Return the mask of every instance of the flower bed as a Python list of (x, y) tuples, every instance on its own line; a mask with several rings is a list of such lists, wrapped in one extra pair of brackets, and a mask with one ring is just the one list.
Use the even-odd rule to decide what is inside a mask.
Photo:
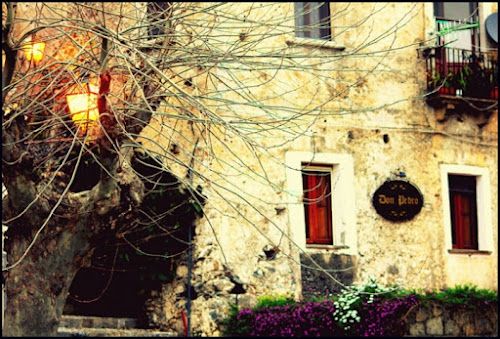
[[(295, 302), (290, 297), (274, 298), (262, 298), (256, 308), (239, 308), (232, 304), (230, 316), (223, 322), (225, 336), (232, 336), (394, 336), (415, 335), (415, 322), (422, 321), (421, 312), (430, 307), (435, 308), (436, 302), (443, 306), (443, 310), (456, 308), (465, 309), (471, 312), (476, 311), (486, 305), (496, 305), (492, 312), (498, 315), (498, 295), (494, 291), (480, 290), (466, 286), (442, 291), (404, 291), (393, 288), (384, 288), (372, 281), (367, 285), (360, 287), (353, 286), (332, 299), (303, 301)], [(498, 325), (493, 323), (487, 331), (494, 332)], [(429, 324), (436, 324), (439, 320), (432, 320)], [(426, 324), (423, 333), (418, 334), (425, 334)]]

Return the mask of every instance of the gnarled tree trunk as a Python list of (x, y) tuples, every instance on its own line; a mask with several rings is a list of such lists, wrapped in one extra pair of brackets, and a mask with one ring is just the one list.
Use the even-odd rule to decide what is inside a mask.
[[(89, 240), (74, 231), (78, 228), (87, 226), (85, 222), (76, 222), (70, 219), (66, 224), (59, 225), (65, 230), (58, 232), (45, 231), (37, 241), (44, 241), (48, 246), (44, 248), (36, 246), (30, 250), (24, 259), (16, 266), (9, 271), (7, 294), (7, 307), (5, 313), (4, 334), (8, 336), (54, 336), (66, 301), (66, 296), (73, 278), (78, 271), (80, 262), (89, 249)], [(8, 240), (9, 262), (19, 258), (23, 253), (29, 244), (30, 239), (14, 237)], [(51, 223), (50, 227), (57, 226)]]
[[(117, 181), (106, 174), (90, 191), (68, 193), (62, 197), (62, 202), (51, 217), (49, 207), (56, 206), (61, 194), (47, 189), (21, 216), (17, 217), (30, 203), (29, 198), (21, 204), (19, 199), (14, 201), (18, 195), (35, 196), (35, 184), (27, 179), (21, 184), (22, 175), (15, 175), (18, 171), (4, 171), (4, 177), (9, 193), (4, 202), (5, 215), (4, 220), (11, 216), (5, 242), (8, 255), (8, 263), (11, 267), (7, 272), (7, 306), (5, 314), (4, 334), (15, 336), (50, 336), (56, 334), (59, 321), (62, 314), (69, 288), (75, 275), (90, 257), (93, 247), (105, 237), (114, 237), (113, 226), (121, 212), (131, 210), (141, 202), (144, 192), (142, 183), (136, 175), (132, 173), (129, 166), (117, 166), (118, 160), (108, 159)], [(61, 184), (57, 180), (54, 185)]]
[[(103, 167), (96, 184), (90, 189), (75, 193), (69, 189), (77, 175), (77, 166), (72, 170), (50, 171), (44, 180), (32, 173), (36, 157), (22, 141), (29, 129), (23, 115), (19, 117), (4, 125), (3, 134), (3, 182), (9, 194), (3, 199), (3, 221), (8, 227), (5, 242), (8, 266), (4, 274), (6, 281), (7, 307), (5, 311), (4, 334), (12, 336), (54, 336), (57, 332), (57, 327), (64, 308), (66, 297), (73, 278), (92, 253), (94, 246), (104, 239), (116, 236), (116, 224), (122, 217), (140, 204), (144, 196), (144, 184), (130, 166), (135, 150), (129, 147), (119, 148), (121, 138), (108, 131), (109, 139), (102, 139), (94, 146), (98, 148), (99, 162)], [(111, 141), (118, 147), (111, 148)], [(85, 146), (76, 144), (75, 149)], [(56, 157), (54, 163), (62, 160)]]

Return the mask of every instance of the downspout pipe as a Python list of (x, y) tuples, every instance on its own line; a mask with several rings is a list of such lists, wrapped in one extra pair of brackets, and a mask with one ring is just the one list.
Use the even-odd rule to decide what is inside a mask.
[[(192, 261), (192, 230), (193, 226), (191, 223), (188, 227), (188, 264), (187, 299), (188, 297), (187, 304), (187, 336), (191, 338), (191, 283)], [(194, 148), (192, 154), (191, 163), (188, 172), (189, 179), (191, 186), (193, 182), (192, 170), (194, 164), (194, 156), (199, 140), (199, 136), (195, 143)]]
[(187, 297), (187, 336), (191, 338), (191, 282), (192, 260), (192, 225), (189, 225), (188, 234), (188, 247), (189, 245), (188, 254), (188, 266)]

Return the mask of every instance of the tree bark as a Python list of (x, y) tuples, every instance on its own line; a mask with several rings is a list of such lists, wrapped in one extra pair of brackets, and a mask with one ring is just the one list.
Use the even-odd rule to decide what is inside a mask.
[[(9, 281), (7, 291), (7, 304), (4, 321), (4, 336), (56, 336), (60, 317), (61, 317), (70, 285), (79, 268), (78, 262), (83, 260), (89, 248), (89, 241), (77, 233), (75, 235), (73, 230), (79, 226), (69, 223), (64, 226), (65, 230), (55, 234), (49, 231), (45, 232), (44, 237), (38, 241), (47, 245), (32, 248), (26, 257), (16, 266), (9, 271)], [(19, 259), (29, 244), (29, 240), (19, 237), (14, 237), (9, 246), (9, 261)], [(50, 240), (51, 234), (55, 236)]]
[[(111, 175), (103, 174), (99, 183), (90, 190), (76, 193), (67, 193), (63, 202), (37, 237), (34, 244), (21, 261), (17, 264), (32, 242), (60, 195), (49, 189), (32, 204), (26, 213), (18, 215), (32, 200), (35, 195), (34, 183), (8, 166), (4, 180), (10, 190), (4, 201), (5, 211), (4, 220), (11, 218), (5, 241), (5, 247), (8, 254), (8, 265), (16, 265), (6, 272), (6, 284), (7, 304), (4, 321), (4, 334), (10, 336), (56, 336), (58, 325), (73, 278), (90, 256), (94, 245), (106, 237), (115, 236), (112, 224), (116, 223), (117, 217), (122, 211), (129, 211), (140, 204), (144, 196), (144, 185), (128, 165), (133, 155), (133, 149), (127, 148), (121, 152), (121, 157), (104, 152), (110, 158), (101, 160), (104, 164), (108, 164)], [(21, 201), (15, 197), (23, 196), (23, 193), (31, 198)], [(117, 158), (126, 159), (121, 164)]]

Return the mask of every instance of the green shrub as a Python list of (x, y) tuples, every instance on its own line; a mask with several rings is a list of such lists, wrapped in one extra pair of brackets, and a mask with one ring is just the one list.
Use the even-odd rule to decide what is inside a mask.
[(275, 295), (273, 296), (264, 296), (258, 297), (258, 302), (256, 308), (256, 309), (260, 309), (266, 307), (275, 307), (289, 305), (294, 304), (297, 302), (289, 295)]
[(415, 290), (418, 300), (425, 304), (430, 301), (437, 301), (444, 304), (455, 305), (460, 305), (471, 309), (482, 306), (485, 304), (498, 302), (498, 293), (494, 291), (486, 289), (480, 289), (474, 285), (464, 284), (466, 285), (457, 285), (452, 288), (448, 288), (440, 290), (429, 290), (425, 291), (419, 290)]
[(229, 308), (228, 317), (222, 320), (220, 324), (224, 326), (223, 334), (226, 336), (246, 336), (250, 331), (250, 326), (252, 321), (251, 317), (243, 317), (239, 316), (240, 309), (235, 303), (230, 303)]

